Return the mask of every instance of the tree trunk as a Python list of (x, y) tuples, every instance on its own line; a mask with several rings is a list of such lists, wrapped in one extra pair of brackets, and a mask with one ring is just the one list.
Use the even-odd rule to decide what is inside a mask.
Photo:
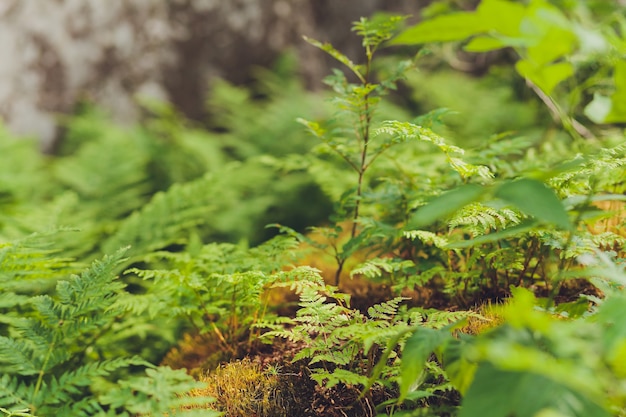
[(397, 0), (186, 0), (3, 0), (0, 6), (0, 74), (0, 115), (13, 133), (38, 137), (45, 149), (51, 149), (58, 134), (57, 116), (72, 112), (77, 101), (86, 99), (106, 108), (118, 122), (134, 122), (140, 114), (134, 98), (139, 95), (170, 101), (187, 116), (196, 119), (205, 118), (204, 105), (212, 77), (223, 77), (236, 84), (249, 80), (251, 66), (270, 66), (280, 53), (291, 47), (298, 53), (301, 72), (310, 87), (314, 88), (327, 71), (330, 61), (320, 52), (302, 42), (302, 34), (330, 42), (354, 58), (359, 50), (360, 41), (350, 30), (351, 22), (379, 10), (390, 10), (416, 13), (421, 3)]

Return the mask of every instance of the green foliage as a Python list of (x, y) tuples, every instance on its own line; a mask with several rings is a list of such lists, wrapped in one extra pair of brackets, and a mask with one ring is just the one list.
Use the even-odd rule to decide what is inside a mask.
[[(248, 89), (216, 81), (208, 107), (214, 131), (208, 132), (183, 120), (169, 105), (145, 102), (146, 116), (141, 127), (118, 129), (96, 110), (88, 108), (67, 121), (68, 137), (58, 156), (43, 158), (30, 143), (0, 136), (0, 415), (215, 415), (205, 394), (191, 398), (183, 393), (206, 392), (183, 371), (155, 366), (185, 331), (235, 358), (251, 352), (259, 339), (271, 344), (279, 337), (298, 352), (284, 359), (299, 361), (324, 393), (359, 389), (368, 410), (397, 415), (596, 416), (624, 415), (625, 286), (623, 216), (626, 150), (621, 132), (578, 123), (582, 113), (598, 123), (621, 122), (623, 19), (597, 3), (483, 0), (475, 11), (453, 12), (452, 2), (429, 7), (430, 18), (407, 30), (390, 43), (465, 42), (465, 51), (489, 51), (510, 47), (517, 53), (515, 68), (563, 125), (564, 132), (536, 117), (536, 105), (512, 104), (520, 86), (491, 88), (507, 77), (506, 69), (492, 71), (484, 85), (459, 77), (448, 87), (437, 76), (406, 75), (426, 57), (404, 60), (379, 56), (405, 19), (381, 14), (354, 22), (353, 31), (362, 38), (362, 61), (352, 60), (331, 45), (307, 40), (339, 61), (348, 71), (335, 70), (325, 81), (334, 93), (326, 105), (323, 95), (307, 94), (293, 76), (293, 65), (286, 57), (273, 72), (259, 71), (257, 84)], [(430, 105), (467, 91), (461, 110), (474, 107), (486, 114), (472, 128), (447, 135), (450, 112), (442, 108), (414, 117), (430, 89), (439, 90)], [(494, 302), (495, 321), (467, 309)], [(294, 292), (300, 301), (277, 307), (276, 295)], [(519, 124), (492, 121), (522, 111)], [(494, 92), (483, 109), (473, 94), (487, 94)], [(592, 37), (594, 13), (605, 18)], [(306, 130), (318, 141), (303, 138)], [(413, 88), (408, 99), (400, 92)]]
[(146, 259), (150, 264), (159, 266), (157, 270), (129, 269), (126, 274), (135, 274), (150, 283), (146, 292), (140, 295), (131, 295), (119, 300), (117, 306), (136, 314), (147, 313), (151, 319), (163, 322), (181, 320), (201, 334), (209, 333), (211, 337), (216, 337), (223, 350), (236, 356), (239, 344), (243, 342), (251, 343), (256, 334), (250, 329), (268, 313), (267, 292), (272, 285), (281, 282), (294, 282), (311, 279), (310, 271), (305, 268), (294, 268), (288, 271), (282, 270), (294, 260), (288, 255), (297, 245), (293, 238), (279, 236), (259, 246), (248, 249), (241, 246), (226, 243), (201, 245), (196, 241), (183, 252), (178, 253), (164, 252), (155, 252)]
[[(4, 413), (10, 415), (56, 415), (61, 416), (118, 415), (123, 410), (135, 413), (165, 412), (178, 408), (183, 404), (177, 395), (195, 386), (190, 377), (182, 371), (174, 372), (165, 368), (157, 368), (139, 357), (126, 357), (108, 358), (101, 354), (103, 337), (123, 315), (123, 310), (114, 307), (124, 291), (125, 286), (113, 272), (123, 259), (125, 250), (121, 250), (96, 262), (82, 273), (57, 281), (55, 295), (27, 296), (13, 293), (14, 303), (3, 303), (1, 316), (6, 326), (0, 335), (0, 368), (2, 372), (0, 403)], [(0, 272), (0, 287), (5, 295), (10, 288), (24, 290), (14, 282), (29, 279), (29, 275), (66, 274), (63, 263), (56, 259), (38, 255), (35, 249), (31, 250), (23, 246), (8, 245), (3, 248)], [(147, 367), (146, 376), (114, 382), (120, 371), (133, 367)], [(17, 306), (22, 310), (22, 317), (18, 318), (4, 313), (5, 309)], [(108, 381), (107, 393), (99, 392), (97, 380)], [(146, 396), (136, 396), (137, 392), (146, 393)], [(121, 391), (110, 397), (117, 388)], [(128, 390), (126, 396), (122, 395), (124, 389)]]
[[(597, 22), (589, 22), (590, 8), (587, 2), (579, 1), (571, 2), (577, 6), (563, 10), (545, 0), (534, 0), (524, 4), (503, 0), (482, 0), (476, 10), (438, 15), (409, 28), (392, 41), (397, 44), (421, 44), (431, 42), (469, 41), (462, 47), (469, 52), (486, 52), (509, 47), (514, 49), (518, 56), (515, 66), (518, 73), (528, 81), (553, 114), (560, 119), (571, 135), (588, 137), (590, 133), (572, 116), (585, 104), (585, 114), (596, 123), (615, 123), (624, 121), (623, 101), (625, 73), (621, 61), (624, 51), (624, 19), (617, 6), (609, 17), (603, 19), (600, 29)], [(578, 82), (581, 86), (562, 91), (557, 88), (575, 76), (581, 78)], [(583, 103), (583, 94), (594, 94), (593, 102)]]
[[(402, 375), (409, 378), (400, 385), (402, 397), (411, 390), (411, 381), (418, 377), (417, 371), (432, 351), (436, 352), (452, 382), (464, 395), (459, 416), (497, 415), (501, 416), (516, 415), (533, 416), (550, 411), (557, 415), (580, 416), (590, 415), (609, 416), (623, 409), (623, 393), (616, 381), (623, 376), (611, 358), (619, 348), (611, 342), (616, 340), (612, 329), (620, 326), (623, 304), (621, 291), (609, 294), (606, 301), (590, 315), (568, 320), (563, 319), (564, 312), (546, 310), (543, 301), (536, 299), (529, 291), (517, 289), (511, 301), (500, 311), (507, 323), (486, 333), (470, 338), (455, 339), (448, 329), (415, 332), (407, 342), (402, 354), (411, 360), (402, 362)], [(617, 268), (618, 274), (605, 274), (603, 278), (612, 281), (624, 272)], [(612, 305), (605, 309), (606, 302)]]
[[(326, 167), (341, 163), (357, 177), (353, 183), (336, 183), (330, 192), (338, 201), (334, 227), (316, 230), (327, 240), (321, 242), (299, 235), (301, 240), (328, 253), (336, 262), (335, 284), (351, 256), (366, 257), (349, 274), (391, 284), (399, 292), (439, 279), (453, 303), (467, 306), (473, 302), (472, 294), (494, 294), (496, 299), (512, 290), (516, 299), (524, 299), (525, 289), (511, 290), (515, 284), (542, 288), (547, 299), (518, 304), (514, 301), (504, 312), (506, 324), (486, 334), (458, 336), (455, 324), (440, 328), (428, 326), (394, 306), (390, 315), (368, 316), (351, 308), (334, 287), (303, 288), (296, 318), (276, 322), (267, 336), (280, 336), (304, 345), (295, 359), (309, 359), (313, 378), (329, 386), (340, 384), (364, 386), (364, 397), (376, 383), (399, 389), (397, 405), (416, 397), (435, 414), (440, 410), (428, 396), (453, 389), (464, 395), (459, 415), (535, 415), (548, 412), (558, 415), (610, 415), (612, 409), (623, 410), (618, 398), (601, 393), (598, 388), (615, 383), (616, 374), (602, 365), (606, 361), (593, 354), (598, 346), (575, 329), (587, 327), (589, 305), (578, 301), (555, 306), (555, 297), (567, 280), (584, 275), (576, 260), (610, 246), (624, 253), (616, 234), (592, 234), (588, 229), (602, 214), (592, 203), (621, 196), (600, 195), (623, 187), (621, 148), (599, 150), (590, 144), (576, 143), (576, 149), (594, 152), (581, 158), (558, 141), (539, 144), (538, 149), (559, 150), (544, 156), (527, 147), (532, 141), (502, 136), (469, 154), (418, 123), (375, 119), (375, 109), (382, 99), (378, 94), (386, 83), (370, 84), (373, 53), (366, 49), (365, 65), (357, 65), (330, 46), (311, 41), (350, 69), (361, 83), (350, 84), (339, 71), (328, 80), (337, 95), (337, 117), (327, 122), (302, 122), (323, 143), (319, 156)], [(546, 2), (533, 2), (529, 5), (484, 0), (476, 12), (465, 12), (428, 21), (400, 35), (398, 43), (456, 40), (484, 33), (485, 39), (475, 38), (471, 48), (487, 47), (488, 37), (503, 33), (497, 44), (521, 48), (517, 71), (533, 83), (548, 106), (555, 106), (550, 95), (560, 83), (573, 74), (573, 64), (557, 61), (573, 54), (576, 44), (566, 16)], [(576, 140), (582, 130), (575, 120), (558, 113)], [(382, 337), (373, 343), (359, 336), (372, 325)], [(437, 146), (444, 157), (438, 160), (419, 143), (428, 142)], [(370, 314), (387, 310), (385, 302), (372, 307)], [(545, 53), (545, 49), (559, 38), (564, 44)], [(584, 357), (594, 357), (579, 369), (575, 368)], [(432, 160), (421, 165), (420, 151)], [(578, 187), (576, 191), (566, 183), (571, 178)], [(547, 393), (550, 389), (563, 394), (557, 397)], [(492, 18), (505, 11), (505, 20)], [(539, 307), (546, 313), (531, 313)], [(603, 165), (603, 172), (592, 169)]]

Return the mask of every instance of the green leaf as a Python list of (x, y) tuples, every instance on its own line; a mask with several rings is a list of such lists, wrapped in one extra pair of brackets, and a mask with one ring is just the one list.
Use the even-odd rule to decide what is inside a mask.
[[(519, 35), (521, 22), (525, 15), (525, 7), (518, 3), (502, 0), (484, 0), (478, 7), (476, 12), (460, 12), (443, 15), (422, 22), (402, 32), (392, 43), (399, 44), (418, 44), (432, 42), (443, 42), (464, 40), (472, 36), (490, 32), (507, 37), (515, 37)], [(498, 49), (508, 44), (500, 43), (500, 47), (488, 49)], [(494, 42), (489, 46), (495, 46)]]
[(416, 381), (423, 371), (425, 362), (427, 361), (433, 351), (452, 338), (447, 327), (438, 330), (427, 328), (419, 328), (407, 341), (403, 350), (402, 357), (400, 375), (400, 395), (399, 400), (401, 401), (406, 398)]
[(618, 61), (615, 65), (614, 78), (615, 92), (611, 97), (611, 102), (612, 104), (610, 113), (607, 116), (604, 122), (607, 123), (619, 123), (626, 122), (626, 63), (623, 61)]
[(507, 36), (518, 36), (520, 32), (520, 25), (526, 13), (526, 7), (522, 4), (505, 0), (483, 0), (477, 8), (477, 12), (482, 20), (488, 23), (490, 31)]
[(420, 207), (412, 217), (407, 226), (407, 230), (413, 230), (432, 223), (449, 215), (466, 205), (479, 199), (485, 192), (485, 187), (474, 184), (467, 184), (447, 192), (433, 199), (424, 206)]
[(488, 362), (480, 365), (475, 375), (474, 381), (463, 400), (459, 417), (481, 417), (485, 416), (496, 417), (534, 417), (543, 410), (551, 409), (573, 417), (609, 417), (611, 414), (581, 393), (575, 391), (544, 376), (526, 372), (501, 371)]
[(392, 41), (392, 44), (403, 44), (410, 45), (434, 42), (442, 42), (463, 40), (470, 36), (482, 33), (487, 30), (486, 22), (478, 15), (472, 12), (458, 12), (437, 17), (420, 23), (404, 31)]
[(310, 44), (322, 50), (346, 66), (358, 77), (361, 82), (365, 83), (365, 78), (364, 78), (358, 65), (354, 64), (348, 57), (337, 50), (331, 44), (327, 43), (323, 43), (311, 38), (304, 36), (304, 40)]
[(515, 181), (506, 183), (500, 186), (496, 191), (495, 196), (515, 206), (527, 214), (535, 217), (541, 221), (554, 224), (564, 229), (571, 229), (572, 225), (570, 221), (567, 213), (561, 202), (553, 191), (540, 181), (532, 179), (520, 179)]
[(506, 42), (501, 39), (488, 36), (480, 36), (471, 40), (463, 49), (469, 52), (486, 52), (501, 49), (508, 46)]
[(535, 228), (537, 223), (535, 220), (527, 220), (517, 225), (492, 233), (476, 237), (476, 238), (448, 244), (447, 249), (457, 249), (470, 247), (486, 243), (493, 242), (522, 234)]
[(544, 92), (549, 95), (559, 83), (570, 77), (574, 74), (574, 70), (573, 65), (567, 62), (560, 62), (546, 66), (542, 66), (528, 60), (521, 60), (514, 64), (519, 74), (532, 82)]

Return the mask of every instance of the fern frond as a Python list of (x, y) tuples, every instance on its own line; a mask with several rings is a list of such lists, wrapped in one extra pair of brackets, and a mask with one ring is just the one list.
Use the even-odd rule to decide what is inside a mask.
[(331, 363), (335, 365), (341, 366), (350, 364), (354, 358), (354, 353), (351, 349), (347, 349), (345, 345), (343, 348), (335, 349), (329, 349), (323, 352), (316, 350), (308, 353), (312, 356), (308, 356), (309, 360), (310, 358), (309, 365), (313, 365), (317, 363)]
[(429, 142), (438, 147), (445, 155), (450, 166), (464, 178), (468, 178), (476, 176), (488, 181), (494, 177), (488, 167), (474, 165), (464, 161), (459, 156), (464, 155), (464, 150), (456, 146), (448, 144), (443, 138), (431, 130), (427, 128), (407, 122), (393, 121), (389, 120), (382, 123), (380, 127), (372, 131), (373, 137), (385, 136), (389, 138), (380, 145), (382, 151), (393, 145), (416, 140), (425, 142)]
[(56, 256), (57, 251), (50, 249), (47, 240), (59, 232), (59, 229), (45, 233), (35, 233), (15, 241), (0, 243), (0, 287), (5, 291), (13, 290), (22, 293), (26, 292), (39, 293), (44, 291), (58, 279), (70, 272), (76, 270), (76, 264), (69, 258)]
[(402, 302), (411, 299), (409, 298), (400, 296), (384, 302), (382, 303), (376, 304), (368, 309), (368, 314), (371, 319), (378, 320), (391, 321), (395, 317), (398, 312), (399, 307)]
[[(159, 367), (157, 368), (148, 368), (144, 376), (139, 376), (126, 380), (120, 381), (117, 387), (102, 395), (100, 399), (101, 403), (109, 406), (114, 409), (125, 410), (135, 415), (173, 415), (190, 416), (197, 415), (197, 408), (201, 401), (207, 403), (214, 401), (212, 397), (191, 397), (187, 394), (194, 390), (203, 389), (205, 384), (194, 380), (183, 370), (174, 370), (168, 367)], [(211, 410), (202, 410), (203, 416), (216, 417), (222, 414)]]
[(384, 273), (391, 274), (404, 271), (415, 266), (414, 262), (409, 260), (402, 260), (394, 258), (374, 258), (363, 263), (354, 268), (350, 273), (351, 277), (358, 275), (363, 275), (369, 278), (376, 278), (381, 277)]
[(153, 365), (138, 357), (133, 357), (129, 358), (118, 358), (85, 365), (75, 370), (62, 374), (59, 378), (51, 377), (49, 381), (45, 383), (45, 396), (43, 399), (44, 403), (38, 406), (39, 407), (61, 404), (71, 400), (73, 395), (82, 393), (80, 388), (90, 386), (95, 378), (108, 376), (116, 370), (125, 368), (131, 366), (145, 366), (149, 367)]
[(319, 369), (314, 369), (311, 374), (311, 378), (319, 384), (323, 384), (325, 387), (329, 388), (339, 384), (345, 384), (349, 386), (366, 386), (369, 377), (344, 369), (339, 368), (329, 372)]
[(80, 197), (83, 208), (92, 211), (96, 218), (114, 219), (122, 217), (142, 205), (148, 190), (148, 149), (141, 144), (142, 137), (133, 132), (129, 132), (114, 126), (104, 116), (92, 111), (74, 120), (70, 127), (74, 134), (80, 132), (93, 138), (89, 142), (85, 143), (71, 156), (56, 159), (53, 168), (54, 175), (63, 184), (75, 191)]
[(31, 397), (31, 393), (24, 384), (19, 381), (19, 379), (8, 374), (0, 375), (0, 407), (7, 408), (30, 408), (29, 398)]
[(481, 318), (480, 314), (470, 311), (447, 311), (431, 309), (424, 311), (426, 319), (423, 323), (424, 326), (435, 329), (439, 329), (451, 324), (462, 320), (469, 317), (474, 317)]
[(3, 372), (10, 373), (18, 373), (24, 375), (33, 375), (39, 372), (39, 363), (36, 361), (33, 349), (26, 341), (19, 341), (8, 337), (0, 336), (0, 368)]
[(431, 244), (440, 249), (445, 249), (449, 243), (448, 239), (445, 238), (432, 232), (420, 230), (410, 230), (408, 231), (404, 231), (403, 234), (406, 238), (413, 240), (418, 239), (426, 244)]
[(130, 257), (160, 249), (181, 239), (185, 231), (207, 220), (217, 206), (215, 199), (216, 192), (215, 187), (216, 180), (211, 174), (200, 179), (182, 184), (175, 184), (166, 191), (157, 193), (140, 211), (136, 211), (132, 215), (122, 222), (116, 233), (105, 241), (102, 248), (105, 253), (110, 253), (121, 247), (131, 245)]
[(498, 210), (480, 203), (472, 203), (465, 206), (456, 213), (448, 222), (449, 229), (453, 229), (459, 227), (466, 227), (473, 236), (481, 236), (490, 232), (496, 230), (520, 223), (520, 215), (514, 211), (506, 208)]

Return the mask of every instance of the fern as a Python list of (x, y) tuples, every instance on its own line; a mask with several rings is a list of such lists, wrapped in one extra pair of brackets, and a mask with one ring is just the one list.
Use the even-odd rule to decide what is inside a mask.
[[(110, 379), (125, 372), (130, 368), (147, 367), (147, 381), (160, 387), (158, 404), (152, 399), (126, 399), (122, 404), (129, 410), (133, 410), (133, 404), (144, 412), (162, 412), (183, 406), (177, 394), (191, 386), (191, 378), (182, 373), (174, 377), (159, 369), (152, 371), (153, 365), (138, 357), (101, 358), (96, 352), (103, 342), (101, 336), (106, 334), (123, 312), (117, 305), (118, 301), (124, 294), (125, 285), (118, 280), (115, 271), (124, 260), (125, 250), (120, 250), (113, 255), (94, 262), (90, 268), (78, 275), (57, 282), (55, 294), (28, 297), (23, 304), (33, 310), (19, 320), (4, 320), (8, 325), (8, 336), (0, 335), (0, 369), (3, 373), (0, 390), (0, 407), (9, 412), (19, 412), (36, 415), (77, 416), (109, 415), (110, 409), (105, 397), (99, 398), (93, 381)], [(50, 266), (61, 269), (59, 273), (66, 272), (55, 262), (46, 263), (35, 257), (20, 257), (32, 253), (13, 244), (4, 246), (1, 278), (8, 272), (16, 280), (24, 279), (24, 270), (36, 275), (40, 266), (43, 275)]]
[(375, 258), (353, 268), (350, 273), (351, 277), (358, 275), (363, 275), (371, 279), (380, 278), (385, 273), (391, 276), (390, 280), (394, 281), (393, 276), (397, 274), (400, 275), (404, 275), (415, 266), (414, 262), (410, 260), (402, 260), (390, 258)]
[(498, 210), (479, 203), (472, 203), (459, 210), (448, 222), (449, 229), (454, 229), (459, 227), (463, 227), (469, 231), (474, 237), (479, 236), (517, 224), (521, 221), (521, 215), (512, 210), (504, 208)]
[(195, 389), (202, 389), (204, 384), (192, 380), (184, 370), (173, 370), (169, 367), (147, 368), (145, 376), (140, 376), (119, 382), (117, 387), (98, 397), (101, 403), (110, 407), (118, 412), (124, 410), (132, 415), (142, 415), (155, 413), (157, 415), (179, 415), (185, 417), (205, 416), (216, 417), (223, 414), (205, 407), (214, 399), (201, 396), (194, 397), (181, 395), (179, 393), (188, 393)]
[(103, 244), (103, 250), (107, 252), (126, 245), (131, 245), (132, 249), (131, 254), (137, 255), (160, 249), (179, 240), (183, 232), (205, 221), (216, 206), (211, 190), (215, 187), (213, 176), (209, 176), (186, 184), (175, 184), (166, 192), (157, 193), (149, 203), (140, 211), (134, 213), (123, 222), (117, 232)]
[(124, 217), (144, 203), (149, 189), (147, 170), (148, 159), (149, 155), (136, 139), (119, 129), (112, 127), (105, 128), (99, 124), (107, 122), (90, 118), (91, 122), (99, 127), (90, 126), (91, 129), (97, 130), (97, 137), (82, 146), (74, 155), (57, 159), (54, 165), (54, 173), (59, 182), (77, 193), (82, 204), (83, 209), (91, 211), (94, 218), (103, 218), (114, 220)]
[(147, 291), (140, 295), (127, 295), (117, 300), (116, 307), (137, 314), (147, 313), (150, 320), (168, 320), (173, 327), (190, 326), (200, 333), (209, 332), (217, 337), (225, 350), (234, 351), (245, 335), (250, 343), (257, 332), (255, 324), (271, 312), (267, 305), (268, 292), (274, 287), (295, 285), (299, 282), (322, 282), (318, 272), (306, 267), (292, 268), (289, 250), (296, 246), (297, 242), (292, 237), (278, 236), (263, 244), (251, 249), (227, 243), (202, 245), (198, 242), (191, 242), (188, 251), (178, 253), (156, 252), (145, 258), (150, 264), (159, 265), (161, 269), (129, 269), (126, 274), (143, 278)]
[[(355, 309), (348, 308), (346, 295), (337, 292), (335, 288), (328, 286), (314, 286), (308, 285), (300, 289), (300, 307), (295, 318), (281, 318), (272, 320), (259, 324), (270, 330), (264, 334), (262, 338), (271, 338), (278, 337), (287, 338), (301, 347), (294, 357), (294, 361), (306, 359), (311, 371), (311, 378), (327, 387), (331, 387), (340, 383), (355, 386), (367, 386), (370, 377), (369, 373), (373, 366), (373, 359), (379, 355), (382, 347), (386, 346), (390, 340), (394, 340), (398, 334), (409, 328), (404, 314), (399, 314), (403, 302), (408, 299), (400, 297), (370, 307), (367, 317)], [(392, 375), (394, 371), (388, 370), (385, 375)]]
[(446, 249), (449, 243), (449, 240), (436, 234), (432, 232), (420, 230), (411, 230), (409, 231), (404, 231), (403, 234), (406, 237), (413, 240), (418, 239), (427, 244), (431, 244), (440, 249)]

